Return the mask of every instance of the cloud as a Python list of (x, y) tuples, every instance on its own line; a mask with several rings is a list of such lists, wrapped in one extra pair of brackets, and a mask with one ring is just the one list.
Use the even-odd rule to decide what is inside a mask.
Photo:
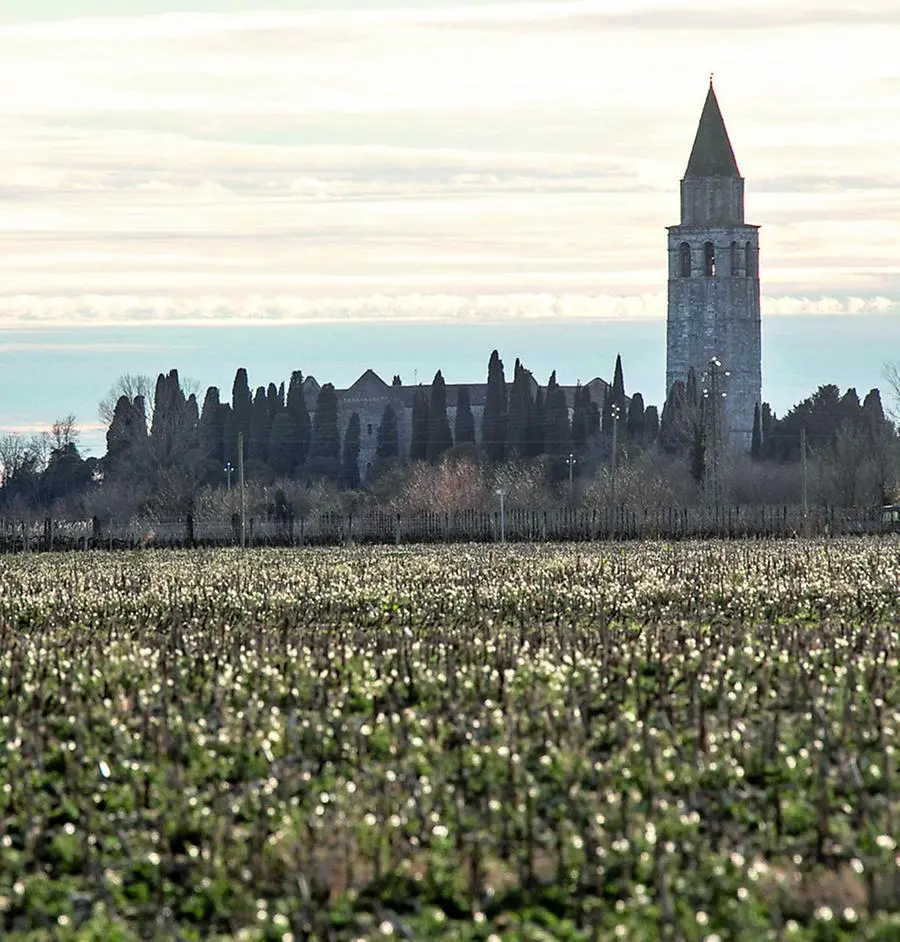
[[(380, 294), (312, 297), (293, 295), (230, 297), (220, 296), (139, 298), (126, 296), (38, 297), (0, 298), (0, 329), (50, 329), (55, 328), (165, 325), (222, 327), (334, 323), (380, 324), (393, 323), (468, 323), (477, 324), (548, 320), (555, 322), (594, 321), (660, 320), (665, 318), (666, 298), (663, 292), (633, 295), (543, 292), (501, 292), (468, 294), (430, 293)], [(882, 315), (900, 313), (900, 294), (896, 296), (763, 296), (762, 303), (763, 317), (810, 315)], [(85, 350), (114, 349), (107, 344), (8, 344), (9, 349), (58, 349)], [(116, 349), (138, 349), (122, 343)]]
[[(0, 128), (5, 150), (0, 173), (0, 288), (3, 322), (61, 323), (226, 322), (250, 312), (257, 318), (509, 317), (661, 317), (666, 264), (664, 226), (677, 222), (678, 190), (711, 67), (748, 188), (747, 219), (762, 224), (764, 285), (776, 307), (821, 304), (805, 298), (893, 297), (900, 292), (895, 247), (900, 243), (900, 150), (890, 78), (897, 75), (900, 8), (887, 0), (857, 4), (852, 24), (839, 0), (791, 5), (768, 0), (738, 8), (707, 0), (583, 0), (558, 2), (390, 4), (368, 11), (351, 1), (343, 11), (218, 13), (83, 19), (0, 27), (0, 82), (6, 90)], [(753, 24), (785, 27), (760, 33)]]

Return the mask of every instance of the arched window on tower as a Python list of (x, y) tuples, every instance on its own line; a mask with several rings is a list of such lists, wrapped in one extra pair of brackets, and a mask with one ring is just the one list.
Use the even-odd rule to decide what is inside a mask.
[(740, 264), (739, 249), (737, 241), (732, 241), (730, 246), (731, 252), (731, 276), (740, 275)]
[(712, 242), (707, 241), (704, 245), (704, 274), (708, 277), (714, 276), (716, 272), (716, 265), (715, 248)]
[(755, 258), (752, 243), (748, 241), (745, 246), (745, 272), (748, 277), (755, 275)]
[(682, 242), (679, 249), (680, 255), (680, 275), (683, 277), (690, 277), (692, 273), (691, 246), (686, 242)]

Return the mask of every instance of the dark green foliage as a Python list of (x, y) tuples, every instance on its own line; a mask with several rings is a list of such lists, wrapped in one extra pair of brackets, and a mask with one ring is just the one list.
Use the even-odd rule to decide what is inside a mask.
[(275, 416), (285, 408), (283, 383), (280, 390), (274, 383), (270, 382), (266, 390), (266, 399), (270, 418), (274, 420)]
[(78, 494), (87, 487), (91, 479), (91, 469), (81, 456), (73, 441), (51, 451), (47, 465), (41, 476), (41, 485), (42, 499), (45, 505), (51, 507), (57, 502)]
[(199, 439), (205, 458), (220, 471), (225, 461), (223, 450), (223, 439), (225, 420), (225, 412), (220, 400), (218, 387), (210, 386), (206, 393), (199, 421)]
[(388, 463), (400, 458), (399, 439), (399, 432), (396, 414), (392, 406), (388, 404), (384, 409), (376, 435), (376, 458), (379, 463)]
[(287, 476), (293, 472), (295, 465), (294, 425), (287, 411), (281, 411), (275, 418), (272, 424), (268, 448), (268, 463), (273, 473), (278, 476)]
[(185, 411), (186, 400), (180, 385), (178, 371), (174, 369), (167, 374), (159, 374), (155, 388), (153, 417), (150, 432), (150, 440), (156, 447), (168, 448), (173, 437), (180, 433), (189, 417)]
[(506, 426), (506, 457), (525, 457), (528, 452), (528, 426), (533, 407), (532, 389), (535, 384), (532, 375), (521, 363), (518, 357), (515, 362), (513, 383), (509, 394), (508, 411)]
[(657, 441), (660, 431), (660, 421), (658, 409), (654, 404), (646, 408), (644, 415), (645, 436), (647, 444), (651, 444)]
[(864, 399), (861, 409), (861, 419), (866, 428), (870, 430), (880, 430), (886, 419), (881, 399), (880, 392), (878, 389), (871, 389)]
[(410, 451), (410, 461), (422, 461), (427, 460), (430, 417), (429, 401), (424, 389), (420, 386), (415, 389), (412, 404)]
[(765, 412), (762, 417), (762, 456), (767, 459), (785, 462), (800, 460), (800, 430), (805, 427), (810, 452), (824, 452), (831, 448), (842, 429), (848, 430), (851, 434), (867, 432), (877, 438), (886, 425), (878, 391), (872, 390), (861, 405), (855, 389), (850, 388), (842, 396), (837, 385), (829, 384), (819, 387), (813, 395), (798, 403), (781, 419), (770, 418), (767, 423)]
[(286, 410), (291, 422), (291, 440), (293, 447), (292, 466), (296, 467), (305, 463), (309, 454), (311, 434), (311, 422), (305, 399), (305, 395), (303, 387), (303, 374), (299, 371), (294, 371), (291, 376), (286, 401)]
[(612, 384), (606, 388), (602, 410), (602, 427), (604, 434), (611, 435), (613, 422), (613, 405), (618, 407), (620, 423), (626, 420), (627, 415), (626, 411), (627, 405), (625, 394), (624, 380), (621, 356), (617, 355), (614, 371), (614, 376)]
[(506, 453), (507, 397), (506, 384), (503, 365), (497, 350), (493, 350), (489, 361), (485, 404), (482, 418), (482, 448), (488, 460), (496, 462), (502, 461)]
[(440, 369), (435, 375), (430, 390), (428, 439), (426, 450), (427, 459), (432, 462), (436, 461), (453, 446), (453, 442), (447, 412), (446, 386)]
[(568, 406), (564, 390), (558, 385), (554, 371), (548, 380), (546, 404), (546, 431), (545, 450), (551, 461), (550, 468), (552, 477), (562, 477), (566, 472), (565, 461), (572, 448), (572, 440)]
[(594, 415), (593, 404), (589, 391), (579, 383), (576, 387), (574, 395), (571, 423), (571, 441), (573, 451), (579, 454), (583, 453), (591, 433)]
[(760, 405), (757, 403), (754, 408), (754, 415), (752, 431), (750, 456), (753, 461), (759, 461), (762, 453), (762, 437), (761, 414)]
[(138, 397), (133, 402), (123, 395), (117, 400), (112, 421), (106, 435), (107, 452), (106, 463), (113, 466), (127, 455), (139, 450), (147, 437), (147, 428), (142, 399)]
[(642, 394), (638, 392), (631, 397), (626, 418), (626, 436), (632, 443), (641, 444), (646, 442), (645, 407)]
[(233, 428), (235, 434), (244, 433), (245, 440), (249, 435), (252, 406), (252, 397), (249, 385), (247, 372), (245, 368), (239, 368), (236, 373), (232, 391), (232, 398)]
[(613, 402), (618, 404), (623, 407), (625, 403), (625, 391), (623, 371), (621, 355), (617, 355), (615, 363), (612, 387)]
[(256, 391), (253, 401), (251, 411), (249, 434), (246, 440), (248, 459), (256, 462), (265, 463), (268, 459), (268, 448), (271, 431), (271, 420), (265, 387), (259, 386)]
[(310, 459), (320, 462), (338, 462), (340, 455), (340, 441), (338, 427), (337, 400), (334, 385), (327, 383), (320, 388), (313, 419), (310, 452)]
[(454, 435), (454, 441), (456, 446), (475, 444), (475, 422), (471, 407), (468, 387), (460, 386), (457, 391), (456, 409)]
[(360, 451), (361, 426), (359, 414), (355, 412), (350, 416), (344, 438), (341, 463), (342, 469), (341, 477), (343, 486), (348, 489), (357, 489), (360, 484), (359, 457)]
[(535, 458), (545, 453), (546, 435), (545, 394), (541, 387), (537, 387), (529, 415), (527, 435), (527, 457)]

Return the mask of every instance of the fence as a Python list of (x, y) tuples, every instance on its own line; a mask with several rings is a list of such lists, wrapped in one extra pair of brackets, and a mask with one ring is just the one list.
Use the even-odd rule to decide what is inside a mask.
[[(484, 511), (400, 514), (376, 511), (353, 515), (325, 512), (302, 517), (247, 518), (244, 531), (246, 545), (333, 545), (345, 543), (516, 542), (710, 538), (775, 538), (801, 535), (834, 535), (875, 532), (881, 528), (879, 512), (817, 507), (804, 518), (799, 506), (709, 507), (702, 506), (639, 510), (624, 508), (567, 509)], [(139, 520), (125, 521), (59, 521), (48, 518), (28, 521), (0, 521), (0, 553), (149, 546), (165, 547), (239, 545), (242, 537), (238, 515), (228, 519)]]

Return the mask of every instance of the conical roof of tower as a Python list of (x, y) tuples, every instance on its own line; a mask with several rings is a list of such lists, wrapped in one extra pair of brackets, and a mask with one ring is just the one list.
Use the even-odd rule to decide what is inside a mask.
[(711, 177), (741, 177), (712, 83), (711, 82), (700, 119), (691, 154), (685, 174), (685, 178)]

